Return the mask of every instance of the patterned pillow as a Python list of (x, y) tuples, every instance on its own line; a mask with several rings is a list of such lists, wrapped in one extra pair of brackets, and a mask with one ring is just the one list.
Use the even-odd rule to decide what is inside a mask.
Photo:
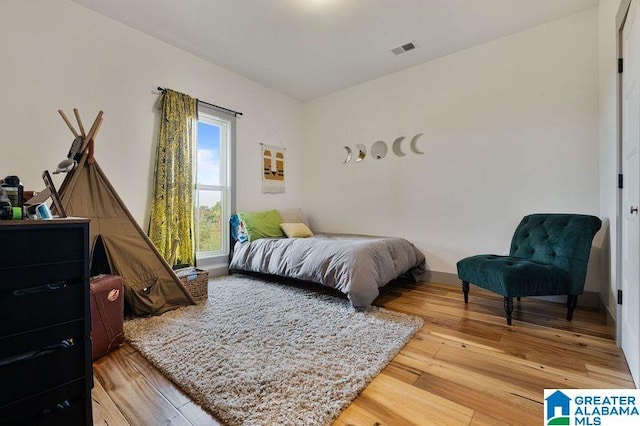
[(231, 235), (234, 240), (242, 243), (248, 241), (248, 237), (247, 233), (243, 223), (237, 214), (235, 214), (230, 217), (231, 229)]

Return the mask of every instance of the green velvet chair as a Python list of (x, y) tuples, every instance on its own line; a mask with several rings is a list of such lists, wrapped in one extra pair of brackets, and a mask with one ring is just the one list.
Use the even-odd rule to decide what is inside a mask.
[(509, 256), (485, 255), (472, 256), (461, 260), (457, 263), (458, 275), (461, 280), (465, 304), (468, 303), (469, 283), (503, 295), (508, 326), (512, 324), (513, 297), (536, 296), (567, 295), (567, 320), (571, 321), (578, 297), (583, 293), (587, 267), (592, 241), (601, 226), (601, 220), (594, 216), (574, 214), (534, 214), (523, 217), (512, 238)]

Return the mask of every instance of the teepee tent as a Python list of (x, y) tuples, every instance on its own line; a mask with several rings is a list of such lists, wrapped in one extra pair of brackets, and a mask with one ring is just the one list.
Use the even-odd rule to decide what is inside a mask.
[[(77, 154), (73, 159), (77, 160), (77, 165), (64, 179), (59, 192), (62, 205), (67, 215), (91, 219), (89, 240), (92, 260), (96, 252), (105, 253), (111, 273), (119, 275), (123, 278), (125, 289), (125, 298), (135, 314), (143, 315), (150, 314), (157, 315), (180, 306), (194, 304), (193, 299), (181, 282), (150, 240), (134, 219), (93, 157), (93, 140), (103, 120), (101, 111), (96, 118), (89, 132), (85, 135), (77, 110), (74, 110), (81, 132), (82, 144)], [(75, 136), (79, 136), (62, 111), (59, 112)]]

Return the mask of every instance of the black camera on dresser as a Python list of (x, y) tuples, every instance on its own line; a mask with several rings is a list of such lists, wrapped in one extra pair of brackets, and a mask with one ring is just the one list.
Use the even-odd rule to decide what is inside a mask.
[(0, 425), (92, 425), (91, 390), (93, 386), (90, 328), (88, 234), (89, 221), (82, 219), (61, 219), (45, 221), (16, 220), (0, 222)]

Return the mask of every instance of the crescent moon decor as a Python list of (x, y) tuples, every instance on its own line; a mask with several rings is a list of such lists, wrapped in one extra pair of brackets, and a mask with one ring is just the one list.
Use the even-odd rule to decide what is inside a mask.
[(346, 157), (344, 161), (344, 164), (346, 164), (350, 162), (352, 158), (353, 154), (353, 153), (350, 147), (348, 146), (344, 146), (344, 148), (346, 151)]
[(406, 156), (406, 153), (402, 152), (401, 148), (401, 144), (402, 142), (405, 138), (406, 137), (402, 136), (400, 137), (399, 137), (393, 142), (392, 149), (395, 155), (399, 157), (403, 157)]
[(355, 158), (355, 162), (360, 162), (364, 160), (367, 154), (367, 149), (365, 145), (359, 144), (357, 144), (355, 145), (358, 151), (358, 154), (356, 160)]
[(417, 146), (418, 139), (424, 134), (422, 133), (417, 133), (412, 139), (410, 144), (410, 148), (412, 152), (416, 154), (421, 155), (425, 154), (425, 152), (419, 150)]
[(380, 140), (374, 143), (371, 148), (371, 154), (374, 158), (379, 160), (380, 159), (384, 158), (387, 154), (388, 153), (388, 149), (387, 145), (384, 141)]
[[(410, 151), (405, 153), (402, 149), (402, 144), (406, 137), (402, 136), (397, 137), (392, 144), (388, 144), (383, 140), (378, 140), (372, 144), (369, 152), (372, 157), (378, 160), (385, 158), (389, 153), (389, 147), (391, 147), (392, 152), (398, 157), (404, 157), (411, 153), (417, 155), (424, 155), (427, 153), (421, 150), (418, 146), (419, 139), (425, 134), (421, 132), (416, 134), (411, 138), (409, 146)], [(346, 156), (343, 162), (345, 164), (350, 163), (353, 159), (353, 162), (361, 162), (367, 157), (367, 147), (362, 144), (355, 144), (353, 148), (349, 146), (343, 146), (346, 152)]]

